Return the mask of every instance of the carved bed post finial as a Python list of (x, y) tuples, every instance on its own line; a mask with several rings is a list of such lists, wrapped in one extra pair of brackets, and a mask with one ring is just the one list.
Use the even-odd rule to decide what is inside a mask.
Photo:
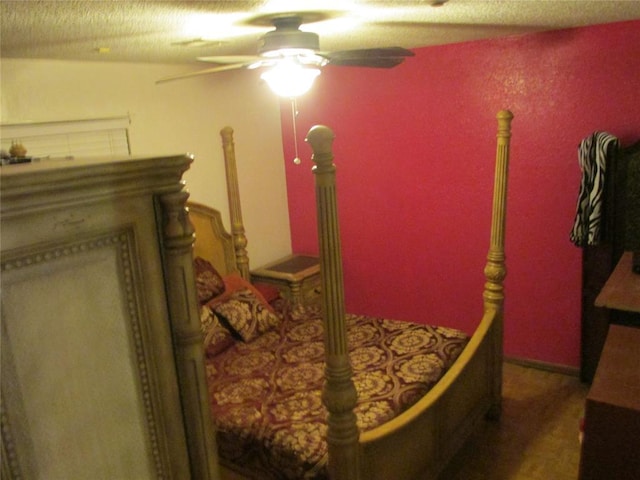
[(240, 198), (233, 134), (233, 129), (228, 126), (221, 129), (220, 133), (222, 141), (225, 165), (228, 199), (230, 211), (231, 230), (238, 268), (242, 277), (247, 280), (250, 280), (249, 258), (246, 247), (248, 242), (245, 233), (242, 216)]
[(316, 192), (321, 269), (321, 284), (324, 325), (326, 367), (325, 370), (326, 380), (323, 392), (323, 401), (328, 411), (328, 424), (327, 439), (329, 454), (329, 475), (333, 480), (358, 479), (360, 474), (359, 455), (359, 434), (354, 411), (357, 401), (357, 394), (352, 378), (352, 370), (348, 353), (347, 336), (345, 317), (343, 277), (338, 217), (337, 217), (334, 156), (331, 150), (334, 134), (327, 126), (315, 126), (309, 131), (306, 140), (312, 147), (316, 185)]
[(489, 415), (493, 417), (499, 417), (501, 409), (502, 381), (504, 281), (506, 274), (504, 242), (505, 244), (505, 230), (508, 168), (509, 162), (512, 113), (506, 109), (497, 113), (498, 124), (492, 218), (490, 244), (485, 271), (486, 282), (483, 296), (485, 312), (495, 311), (494, 352), (494, 366), (493, 405)]
[(170, 323), (175, 345), (175, 359), (185, 420), (185, 429), (193, 478), (212, 480), (219, 478), (215, 434), (208, 401), (208, 391), (204, 366), (204, 349), (199, 315), (193, 266), (192, 248), (194, 240), (194, 229), (189, 219), (186, 203), (189, 195), (185, 190), (162, 194), (159, 198), (163, 219), (163, 252), (165, 259), (165, 281), (168, 298)]

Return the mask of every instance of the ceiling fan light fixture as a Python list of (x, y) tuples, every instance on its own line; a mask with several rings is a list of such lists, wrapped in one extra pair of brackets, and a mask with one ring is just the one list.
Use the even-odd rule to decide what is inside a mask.
[(319, 50), (319, 35), (313, 32), (299, 30), (302, 21), (301, 17), (293, 15), (294, 16), (285, 16), (273, 19), (273, 23), (277, 30), (269, 31), (259, 39), (258, 52), (259, 55), (265, 55), (272, 51), (294, 48), (306, 49), (315, 51)]
[(308, 92), (312, 86), (316, 78), (320, 73), (320, 69), (316, 67), (312, 67), (304, 66), (292, 61), (283, 60), (270, 69), (261, 74), (261, 78), (266, 82), (271, 90), (279, 96), (289, 98), (295, 98)]
[(299, 57), (314, 56), (316, 55), (314, 50), (305, 48), (283, 48), (275, 50), (272, 50), (260, 53), (260, 56), (264, 58), (288, 58)]
[[(157, 83), (206, 74), (238, 69), (271, 69), (260, 76), (278, 95), (295, 99), (310, 89), (321, 68), (327, 65), (375, 68), (392, 68), (402, 63), (406, 57), (414, 56), (413, 52), (401, 47), (389, 47), (367, 48), (332, 51), (319, 51), (319, 37), (316, 33), (300, 30), (304, 18), (310, 21), (318, 21), (332, 17), (335, 12), (330, 13), (305, 11), (304, 14), (286, 13), (258, 17), (259, 22), (252, 24), (261, 25), (268, 20), (275, 28), (262, 36), (259, 42), (258, 56), (245, 55), (197, 57), (201, 61), (217, 63), (221, 65), (195, 72), (167, 77), (160, 79)], [(432, 2), (445, 2), (448, 0), (425, 0)]]

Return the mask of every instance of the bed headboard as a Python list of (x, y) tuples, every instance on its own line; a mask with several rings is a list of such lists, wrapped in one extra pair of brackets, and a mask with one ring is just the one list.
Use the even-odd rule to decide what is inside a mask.
[(247, 243), (242, 217), (233, 134), (233, 129), (227, 126), (220, 130), (224, 157), (231, 226), (231, 234), (226, 231), (222, 222), (221, 213), (217, 210), (195, 202), (188, 202), (189, 217), (195, 230), (194, 257), (198, 256), (209, 261), (217, 269), (220, 274), (225, 275), (237, 271), (245, 280), (250, 281), (249, 259), (246, 247)]
[(205, 259), (211, 263), (218, 271), (222, 275), (226, 275), (233, 272), (239, 272), (236, 260), (235, 250), (232, 236), (224, 228), (220, 212), (207, 206), (194, 202), (188, 202), (189, 216), (191, 222), (195, 230), (195, 240), (193, 248), (193, 256)]

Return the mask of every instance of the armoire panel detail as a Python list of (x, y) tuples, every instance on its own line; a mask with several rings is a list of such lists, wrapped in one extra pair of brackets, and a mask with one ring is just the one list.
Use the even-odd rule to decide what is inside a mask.
[[(215, 438), (210, 414), (190, 407), (196, 392), (182, 389), (182, 375), (197, 376), (196, 389), (207, 388), (203, 371), (193, 370), (190, 362), (205, 355), (200, 341), (191, 343), (186, 357), (176, 336), (176, 325), (200, 325), (195, 295), (174, 295), (171, 291), (195, 292), (195, 281), (190, 269), (192, 237), (184, 234), (177, 249), (162, 225), (168, 214), (161, 198), (176, 198), (171, 216), (187, 199), (182, 176), (193, 160), (189, 155), (161, 157), (79, 158), (75, 160), (5, 166), (0, 171), (0, 207), (2, 376), (1, 380), (2, 480), (33, 479), (57, 480), (134, 478), (164, 480), (218, 480), (216, 449), (203, 448), (203, 438)], [(171, 274), (178, 264), (184, 268), (180, 280)]]

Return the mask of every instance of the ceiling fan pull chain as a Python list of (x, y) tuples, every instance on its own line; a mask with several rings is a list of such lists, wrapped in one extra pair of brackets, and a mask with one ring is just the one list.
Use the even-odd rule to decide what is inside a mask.
[(297, 165), (301, 164), (301, 159), (299, 158), (298, 149), (297, 126), (296, 127), (298, 113), (297, 106), (296, 98), (292, 96), (291, 101), (292, 115), (293, 129), (294, 141), (295, 153), (295, 157), (292, 162)]

